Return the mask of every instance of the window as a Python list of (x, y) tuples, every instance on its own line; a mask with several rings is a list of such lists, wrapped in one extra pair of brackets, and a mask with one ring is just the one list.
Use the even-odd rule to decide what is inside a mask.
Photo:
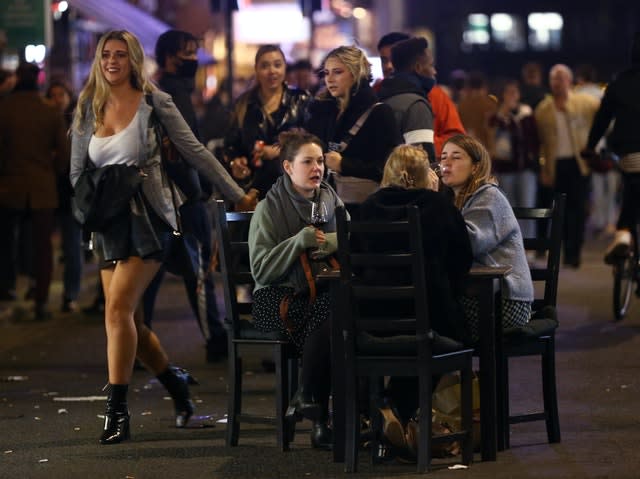
[(463, 33), (462, 46), (462, 50), (468, 52), (473, 50), (474, 46), (478, 46), (482, 49), (487, 49), (490, 41), (489, 26), (489, 17), (484, 14), (475, 13), (468, 15), (466, 25)]
[(531, 13), (528, 17), (528, 25), (530, 30), (529, 37), (529, 44), (531, 49), (540, 51), (543, 50), (558, 50), (562, 47), (561, 37), (563, 25), (563, 18), (559, 13), (551, 12), (545, 13)]
[(496, 13), (491, 15), (490, 21), (492, 40), (496, 50), (505, 50), (511, 52), (515, 52), (524, 50), (526, 46), (524, 23), (521, 17), (505, 13)]

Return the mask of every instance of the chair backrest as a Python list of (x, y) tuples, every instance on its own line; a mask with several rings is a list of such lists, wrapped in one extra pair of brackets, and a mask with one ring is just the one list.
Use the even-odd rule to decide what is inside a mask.
[[(537, 261), (529, 264), (533, 283), (543, 284), (543, 288), (536, 288), (537, 292), (533, 305), (533, 311), (541, 310), (544, 306), (556, 306), (557, 299), (558, 279), (560, 264), (561, 250), (565, 213), (566, 194), (555, 194), (552, 205), (548, 208), (534, 208), (514, 207), (513, 211), (518, 220), (533, 220), (540, 227), (534, 228), (537, 232), (535, 237), (524, 237), (524, 245), (526, 252), (546, 253), (546, 262), (541, 264)], [(539, 291), (543, 291), (540, 298)]]
[(227, 212), (224, 201), (218, 200), (216, 204), (216, 229), (219, 246), (219, 255), (220, 269), (222, 274), (226, 317), (225, 321), (232, 326), (235, 333), (238, 326), (241, 315), (250, 315), (252, 306), (251, 294), (245, 295), (239, 300), (237, 293), (237, 286), (246, 285), (252, 291), (255, 283), (250, 270), (248, 240), (248, 231), (253, 212)]
[(354, 337), (361, 333), (398, 334), (415, 335), (418, 342), (418, 354), (431, 358), (431, 332), (426, 291), (427, 282), (419, 211), (417, 207), (407, 208), (407, 219), (403, 221), (348, 221), (344, 208), (340, 207), (336, 210), (338, 241), (338, 253), (341, 269), (341, 288), (348, 314), (341, 315), (342, 329)]

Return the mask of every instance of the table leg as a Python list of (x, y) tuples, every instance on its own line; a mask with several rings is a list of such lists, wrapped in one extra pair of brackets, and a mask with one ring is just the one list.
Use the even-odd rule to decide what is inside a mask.
[(493, 279), (478, 282), (478, 293), (481, 337), (479, 354), (480, 366), (481, 452), (482, 461), (495, 461), (497, 454), (497, 415), (496, 392), (496, 340), (495, 331), (496, 311), (494, 301), (494, 292), (495, 284), (498, 280)]

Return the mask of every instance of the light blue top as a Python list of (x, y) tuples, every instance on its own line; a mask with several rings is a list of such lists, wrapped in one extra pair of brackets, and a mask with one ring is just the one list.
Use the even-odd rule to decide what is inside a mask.
[(488, 266), (512, 266), (512, 271), (504, 278), (502, 296), (506, 299), (532, 302), (534, 298), (533, 285), (525, 252), (521, 231), (510, 204), (498, 187), (492, 184), (487, 184), (480, 187), (467, 201), (461, 211), (466, 224), (472, 248), (475, 265)]

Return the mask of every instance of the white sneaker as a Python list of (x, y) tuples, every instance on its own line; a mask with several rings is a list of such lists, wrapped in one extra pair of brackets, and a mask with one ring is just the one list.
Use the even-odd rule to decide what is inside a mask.
[(629, 252), (632, 240), (631, 233), (626, 230), (619, 230), (615, 232), (614, 239), (605, 252), (604, 261), (607, 264), (612, 265), (619, 259), (625, 257)]

